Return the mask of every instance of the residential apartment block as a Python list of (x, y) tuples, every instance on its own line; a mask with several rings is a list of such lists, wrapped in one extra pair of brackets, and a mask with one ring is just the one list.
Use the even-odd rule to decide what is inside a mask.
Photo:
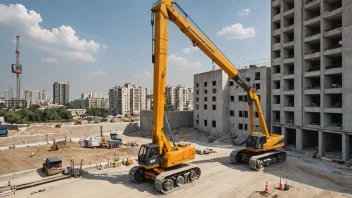
[(146, 110), (147, 108), (147, 89), (134, 85), (130, 83), (126, 83), (123, 85), (117, 85), (111, 89), (109, 91), (109, 110), (110, 114), (115, 115), (119, 114), (122, 115), (132, 115), (139, 114), (140, 110)]
[(193, 90), (192, 88), (188, 88), (184, 86), (178, 85), (179, 86), (167, 85), (166, 90), (166, 100), (169, 101), (172, 106), (178, 111), (189, 110), (188, 105), (189, 107), (189, 104), (192, 99), (192, 97), (190, 97), (191, 93)]
[[(201, 130), (219, 134), (230, 133), (238, 135), (249, 135), (249, 123), (248, 100), (247, 92), (245, 91), (233, 81), (229, 79), (228, 75), (222, 70), (211, 71), (194, 75), (194, 127)], [(271, 68), (263, 66), (260, 67), (252, 66), (246, 69), (239, 69), (240, 75), (247, 79), (247, 80), (256, 89), (260, 99), (262, 110), (268, 124), (270, 124), (270, 113), (271, 103), (270, 98), (271, 72)], [(254, 113), (255, 117), (254, 122), (255, 128), (259, 128), (259, 122), (257, 113)]]
[(153, 110), (153, 90), (148, 90), (147, 93), (147, 101), (146, 99), (147, 105), (147, 110)]
[(13, 92), (12, 88), (9, 89), (4, 91), (4, 98), (5, 100), (9, 100), (13, 99)]
[(108, 99), (104, 98), (86, 98), (84, 99), (78, 99), (73, 101), (72, 104), (75, 108), (101, 108), (108, 109), (109, 107), (109, 103)]
[(99, 92), (91, 92), (87, 93), (82, 93), (81, 95), (81, 99), (92, 98), (104, 98), (103, 94)]
[(43, 90), (44, 91), (34, 90), (25, 90), (24, 93), (24, 99), (32, 100), (37, 101), (46, 101), (47, 99), (47, 92)]
[(66, 82), (56, 81), (53, 85), (53, 102), (54, 104), (63, 105), (67, 105), (68, 101), (69, 103), (70, 91), (70, 86), (68, 82)]
[(298, 150), (318, 148), (320, 154), (326, 153), (330, 155), (339, 156), (344, 160), (351, 158), (352, 144), (352, 135), (348, 135), (352, 130), (352, 102), (352, 79), (352, 41), (352, 1), (346, 0), (271, 0), (271, 20), (272, 30), (271, 34), (272, 78), (272, 132), (285, 135), (286, 145), (292, 145)]

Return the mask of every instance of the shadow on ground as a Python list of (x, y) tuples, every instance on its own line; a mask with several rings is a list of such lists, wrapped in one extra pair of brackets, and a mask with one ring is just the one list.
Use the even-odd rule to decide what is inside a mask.
[[(314, 167), (314, 163), (316, 165), (323, 163), (325, 163), (315, 159), (309, 158), (307, 164), (299, 163), (295, 163), (292, 156), (288, 156), (287, 160), (280, 164), (278, 164), (265, 168), (262, 172), (286, 179), (318, 188), (341, 193), (345, 193), (352, 194), (352, 188), (351, 173), (348, 178), (343, 175), (336, 174), (329, 170), (322, 168), (318, 168)], [(192, 164), (198, 164), (219, 163), (229, 168), (236, 170), (248, 172), (258, 173), (258, 171), (252, 170), (247, 163), (238, 165), (231, 163), (229, 156), (222, 157), (202, 160), (195, 161), (189, 162)], [(328, 185), (324, 180), (336, 184), (336, 186)], [(307, 179), (307, 174), (311, 176)], [(302, 162), (304, 159), (302, 157)]]
[[(119, 184), (123, 185), (128, 188), (133, 190), (137, 190), (141, 192), (148, 192), (149, 194), (156, 195), (162, 195), (162, 193), (160, 193), (155, 189), (154, 185), (154, 181), (148, 180), (143, 183), (134, 183), (134, 182), (130, 180), (128, 172), (124, 172), (107, 174), (98, 174), (85, 172), (82, 176), (82, 178), (90, 180), (98, 180), (107, 181), (111, 183), (112, 184)], [(131, 168), (133, 167), (132, 165)]]

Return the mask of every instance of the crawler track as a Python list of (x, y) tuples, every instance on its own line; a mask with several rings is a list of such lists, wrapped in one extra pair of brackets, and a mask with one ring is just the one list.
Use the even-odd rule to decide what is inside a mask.
[[(154, 183), (156, 190), (163, 193), (164, 194), (168, 194), (177, 190), (178, 190), (183, 187), (195, 182), (200, 178), (201, 172), (200, 168), (196, 166), (188, 164), (182, 164), (184, 165), (178, 167), (171, 170), (168, 170), (164, 172), (159, 174), (156, 178)], [(135, 182), (138, 183), (145, 181), (144, 174), (145, 169), (144, 168), (139, 166), (135, 166), (130, 170), (129, 175), (130, 179)], [(143, 175), (143, 177), (140, 176)]]
[(244, 149), (245, 150), (235, 151), (235, 150), (231, 152), (230, 156), (230, 160), (235, 164), (239, 164), (243, 163), (248, 162), (251, 169), (259, 171), (259, 170), (263, 170), (266, 167), (280, 163), (284, 162), (285, 161), (287, 157), (286, 152), (277, 150), (272, 151), (263, 153), (255, 153), (249, 152)]

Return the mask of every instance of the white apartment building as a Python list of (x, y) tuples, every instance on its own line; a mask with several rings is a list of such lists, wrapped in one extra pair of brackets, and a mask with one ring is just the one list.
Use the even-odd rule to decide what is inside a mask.
[(147, 93), (147, 101), (146, 99), (147, 105), (147, 110), (153, 110), (153, 90), (148, 90)]
[(86, 98), (84, 99), (77, 99), (73, 101), (72, 100), (72, 105), (76, 108), (101, 108), (108, 109), (109, 107), (109, 102), (107, 98)]
[(24, 99), (38, 101), (46, 101), (47, 99), (47, 92), (43, 90), (44, 91), (34, 90), (25, 90), (24, 93)]
[(126, 83), (123, 85), (117, 85), (109, 90), (109, 113), (113, 115), (118, 115), (116, 114), (125, 115), (130, 115), (139, 114), (140, 110), (146, 110), (147, 108), (147, 89), (139, 86), (133, 85), (130, 83)]
[(81, 99), (92, 98), (104, 98), (104, 95), (100, 92), (91, 92), (87, 93), (82, 93), (81, 95)]
[[(180, 85), (176, 86), (171, 85), (167, 85), (166, 90), (166, 101), (170, 101), (168, 102), (173, 106), (175, 110), (179, 111), (188, 110), (189, 102), (190, 104), (189, 98), (190, 98), (189, 91), (192, 91), (192, 89)], [(192, 98), (190, 99), (191, 101), (192, 99)]]
[(12, 88), (9, 89), (4, 91), (4, 98), (5, 100), (9, 100), (13, 99), (13, 92)]

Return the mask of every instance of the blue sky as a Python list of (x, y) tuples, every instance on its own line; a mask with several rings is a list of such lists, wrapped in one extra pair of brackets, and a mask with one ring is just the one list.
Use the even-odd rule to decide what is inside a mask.
[[(23, 73), (21, 79), (22, 96), (25, 89), (36, 89), (48, 91), (49, 97), (52, 97), (52, 84), (56, 81), (68, 81), (71, 85), (71, 98), (79, 97), (80, 93), (94, 91), (99, 91), (107, 95), (108, 90), (115, 85), (129, 82), (152, 89), (152, 78), (153, 66), (151, 62), (151, 38), (150, 11), (153, 0), (107, 0), (103, 1), (81, 0), (70, 1), (66, 0), (54, 1), (39, 0), (31, 1), (20, 0), (16, 1), (8, 0), (0, 0), (0, 96), (10, 85), (15, 88), (15, 75), (10, 73), (10, 65), (15, 62), (15, 48), (14, 39), (18, 33), (21, 37), (21, 62), (23, 66)], [(235, 64), (266, 58), (270, 58), (270, 0), (222, 0), (217, 2), (209, 0), (179, 0), (177, 1), (223, 53)], [(170, 22), (169, 29), (169, 47), (168, 84), (193, 86), (193, 74), (211, 70), (212, 66), (210, 59), (198, 50), (192, 49), (191, 43), (175, 25)]]

